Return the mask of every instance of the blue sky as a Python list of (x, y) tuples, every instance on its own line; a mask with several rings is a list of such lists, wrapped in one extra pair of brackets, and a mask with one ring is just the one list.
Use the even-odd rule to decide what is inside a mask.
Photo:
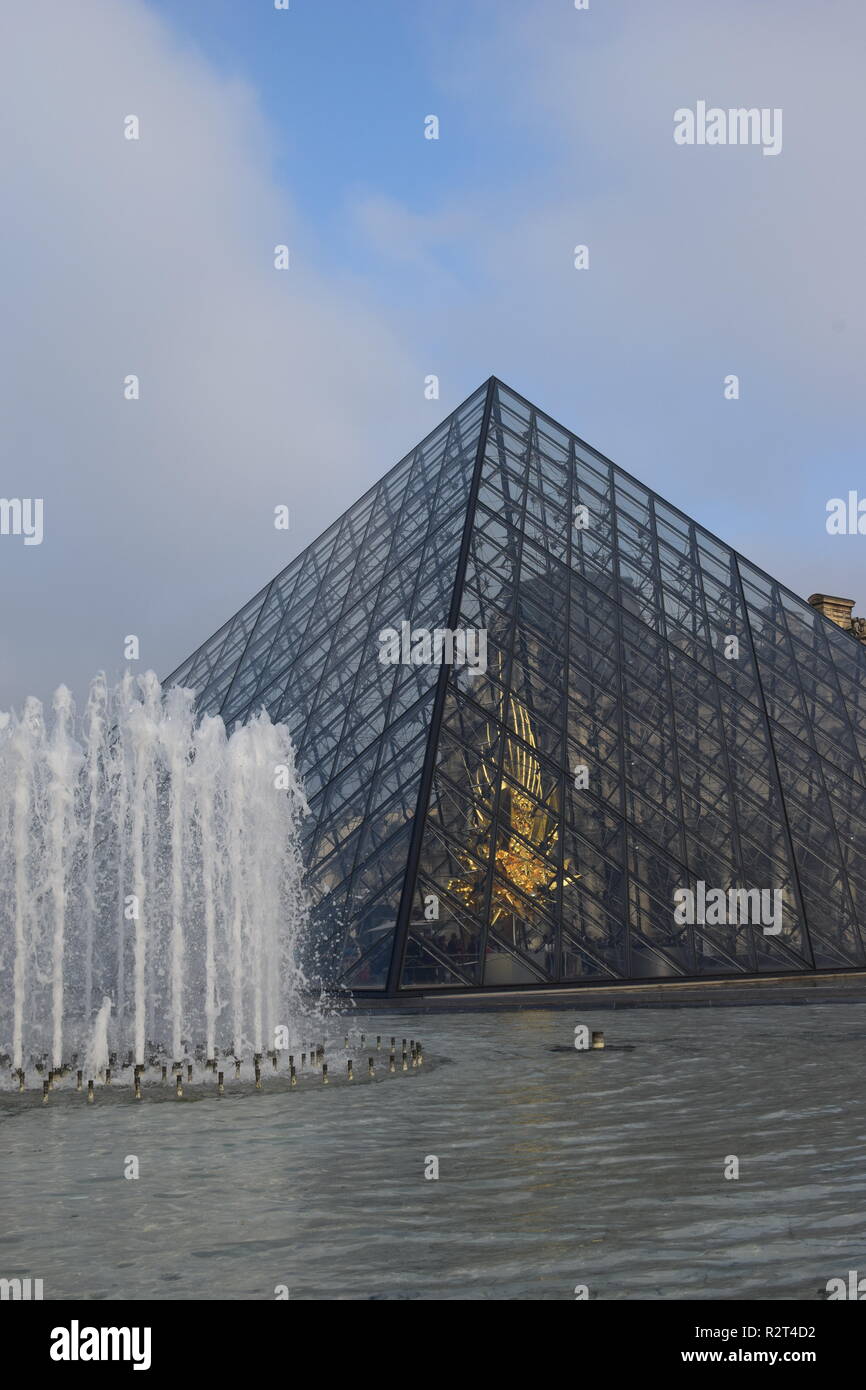
[[(865, 538), (826, 536), (826, 500), (866, 486), (863, 458), (866, 309), (862, 268), (862, 84), (866, 15), (856, 0), (735, 0), (723, 7), (686, 0), (593, 0), (585, 13), (566, 0), (297, 0), (283, 13), (266, 0), (84, 0), (76, 7), (49, 0), (5, 14), (0, 52), (0, 105), (8, 139), (0, 152), (7, 208), (0, 239), (7, 275), (0, 297), (7, 333), (0, 349), (0, 400), (6, 441), (2, 496), (45, 497), (45, 541), (38, 548), (0, 537), (0, 584), (17, 598), (0, 621), (0, 709), (66, 681), (79, 693), (95, 669), (121, 670), (123, 636), (140, 635), (143, 664), (165, 675), (488, 375), (493, 372), (797, 591), (851, 595), (866, 612)], [(683, 148), (673, 144), (673, 110), (698, 102), (784, 109), (784, 149), (775, 159), (754, 148)], [(141, 400), (124, 403), (119, 384), (129, 371), (141, 374)], [(272, 247), (289, 243), (293, 269), (282, 277), (272, 269)], [(292, 532), (273, 532), (275, 504), (291, 506)], [(122, 141), (126, 113), (140, 114), (142, 140)], [(590, 246), (590, 270), (573, 269), (575, 244)], [(740, 400), (723, 399), (726, 374), (740, 376)], [(441, 399), (423, 398), (426, 374), (440, 376)], [(440, 140), (423, 139), (426, 115), (440, 117)]]
[[(440, 208), (467, 192), (495, 194), (502, 183), (543, 178), (544, 153), (508, 102), (483, 106), (471, 90), (450, 80), (454, 53), (485, 50), (485, 32), (497, 9), (481, 0), (473, 5), (450, 0), (431, 6), (388, 0), (367, 4), (295, 0), (291, 11), (275, 14), (269, 2), (238, 5), (232, 0), (152, 0), (151, 7), (192, 50), (206, 57), (224, 77), (238, 77), (253, 87), (274, 137), (272, 170), (275, 178), (291, 190), (300, 211), (315, 231), (316, 253), (322, 263), (349, 264), (365, 275), (378, 276), (381, 268), (373, 250), (358, 239), (352, 213), (353, 199), (366, 193), (408, 202), (416, 215), (434, 218)], [(437, 112), (444, 127), (442, 140), (418, 145), (422, 119)], [(451, 247), (450, 266), (457, 274), (473, 269), (468, 247)], [(388, 280), (379, 287), (386, 296), (395, 297), (399, 288)]]

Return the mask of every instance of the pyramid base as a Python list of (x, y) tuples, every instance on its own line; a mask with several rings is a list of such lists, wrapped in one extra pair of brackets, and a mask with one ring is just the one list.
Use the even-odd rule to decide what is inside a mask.
[(396, 995), (354, 993), (354, 1005), (359, 1011), (405, 1009), (409, 1011), (454, 1011), (468, 1008), (499, 1009), (543, 1008), (547, 1009), (583, 1007), (614, 1009), (636, 1007), (734, 1007), (758, 1004), (803, 1005), (826, 1003), (866, 1003), (866, 969), (841, 972), (828, 971), (763, 977), (686, 980), (625, 981), (602, 985), (493, 988), (453, 991), (406, 992)]

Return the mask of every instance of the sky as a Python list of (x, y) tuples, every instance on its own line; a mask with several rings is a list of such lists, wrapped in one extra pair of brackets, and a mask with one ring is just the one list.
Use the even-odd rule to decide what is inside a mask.
[[(126, 636), (138, 636), (141, 666), (165, 676), (490, 374), (496, 375), (801, 595), (820, 591), (852, 597), (866, 615), (866, 536), (826, 534), (827, 501), (866, 488), (863, 463), (865, 334), (861, 86), (866, 54), (866, 8), (857, 0), (653, 0), (595, 0), (579, 11), (572, 0), (291, 0), (287, 11), (268, 0), (2, 0), (0, 7), (0, 254), (2, 498), (43, 499), (42, 544), (0, 534), (0, 709), (67, 683), (81, 700), (94, 671), (122, 672)], [(770, 158), (755, 146), (676, 145), (673, 112), (697, 105), (781, 109), (783, 148)], [(289, 246), (289, 270), (274, 269), (274, 246)], [(272, 525), (278, 505), (290, 508), (288, 532)], [(589, 247), (589, 268), (575, 269), (574, 246)], [(739, 399), (725, 399), (725, 377), (739, 377)], [(124, 138), (127, 116), (138, 116), (139, 140)], [(124, 398), (127, 376), (139, 377), (139, 399)], [(440, 378), (439, 399), (425, 398), (428, 375)], [(437, 116), (439, 139), (425, 139), (425, 121)]]

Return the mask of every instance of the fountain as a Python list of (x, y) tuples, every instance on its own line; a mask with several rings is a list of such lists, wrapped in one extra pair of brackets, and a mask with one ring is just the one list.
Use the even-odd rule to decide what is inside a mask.
[(229, 734), (219, 717), (196, 718), (193, 692), (175, 686), (164, 693), (153, 672), (109, 687), (101, 674), (93, 680), (81, 721), (65, 686), (56, 692), (48, 720), (39, 701), (28, 698), (20, 715), (0, 715), (0, 1047), (17, 1075), (36, 1062), (54, 1071), (85, 1062), (88, 1080), (108, 1068), (110, 1055), (130, 1059), (138, 1069), (152, 1062), (224, 1054), (241, 1059), (273, 1049), (275, 1031), (303, 1018), (305, 981), (298, 957), (307, 918), (297, 829), (306, 809), (288, 730), (262, 713)]

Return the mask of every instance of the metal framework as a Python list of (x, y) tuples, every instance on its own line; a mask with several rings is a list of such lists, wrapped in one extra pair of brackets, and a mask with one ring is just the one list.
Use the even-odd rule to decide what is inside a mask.
[[(197, 689), (200, 708), (234, 724), (263, 706), (292, 729), (312, 811), (303, 834), (312, 916), (309, 970), (328, 982), (395, 995), (407, 990), (496, 988), (673, 977), (717, 977), (866, 968), (866, 649), (801, 600), (493, 377), (168, 678)], [(487, 668), (382, 663), (379, 633), (405, 622), (417, 629), (477, 629), (487, 634)], [(781, 931), (756, 922), (675, 921), (674, 893), (701, 883), (712, 888), (782, 892)]]

